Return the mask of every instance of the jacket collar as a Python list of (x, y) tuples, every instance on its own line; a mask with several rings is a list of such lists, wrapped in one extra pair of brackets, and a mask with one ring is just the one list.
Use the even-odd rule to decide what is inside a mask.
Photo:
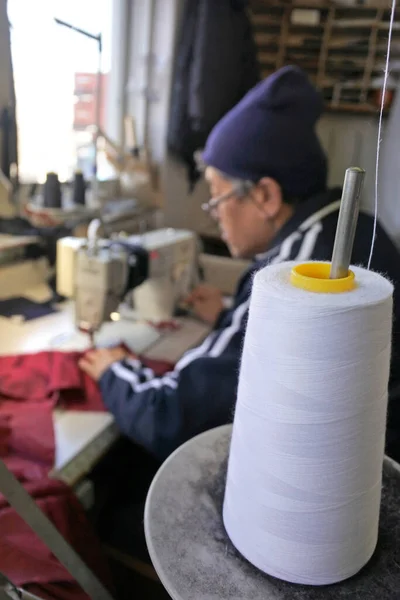
[(256, 260), (263, 260), (273, 253), (290, 234), (299, 229), (304, 232), (316, 222), (322, 219), (329, 214), (339, 209), (342, 188), (334, 188), (313, 196), (306, 201), (298, 205), (294, 213), (281, 229), (271, 243), (267, 251), (256, 256)]

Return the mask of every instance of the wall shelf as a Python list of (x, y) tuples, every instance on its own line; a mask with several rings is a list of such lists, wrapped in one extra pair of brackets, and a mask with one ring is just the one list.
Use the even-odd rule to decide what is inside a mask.
[[(388, 2), (375, 2), (364, 5), (348, 5), (316, 0), (251, 0), (251, 13), (263, 76), (267, 76), (279, 68), (287, 64), (296, 64), (306, 71), (315, 85), (322, 91), (328, 109), (351, 113), (378, 114), (379, 110), (374, 100), (377, 90), (377, 80), (381, 79), (386, 55), (387, 41), (390, 16), (390, 7)], [(400, 62), (400, 7), (396, 11), (392, 37), (391, 60)]]

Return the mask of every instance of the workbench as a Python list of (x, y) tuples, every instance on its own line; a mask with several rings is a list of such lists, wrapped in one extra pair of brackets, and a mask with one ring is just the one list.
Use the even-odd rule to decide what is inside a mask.
[[(116, 440), (119, 434), (111, 414), (98, 412), (65, 411), (57, 409), (53, 412), (56, 444), (56, 457), (52, 475), (62, 480), (69, 485), (74, 486), (93, 468)], [(22, 354), (50, 350), (76, 350), (83, 351), (89, 347), (89, 340), (87, 336), (76, 331), (74, 327), (74, 309), (72, 301), (58, 306), (59, 310), (53, 314), (29, 321), (24, 321), (19, 317), (8, 318), (0, 317), (0, 355)], [(208, 327), (192, 319), (183, 319), (181, 329), (163, 334), (146, 323), (122, 320), (118, 322), (104, 324), (96, 339), (98, 346), (108, 346), (124, 342), (135, 352), (155, 359), (176, 362), (188, 348), (201, 342), (209, 331)], [(24, 296), (39, 302), (49, 299), (50, 292), (45, 284), (25, 291)]]
[(335, 585), (314, 587), (287, 583), (264, 574), (246, 561), (232, 545), (223, 525), (222, 512), (226, 473), (232, 427), (228, 425), (208, 431), (194, 438), (176, 450), (162, 466), (154, 479), (148, 494), (145, 513), (146, 539), (151, 559), (161, 581), (173, 600), (397, 600), (400, 596), (400, 466), (389, 458), (385, 458), (383, 469), (383, 486), (379, 538), (375, 554), (363, 570), (351, 579)]

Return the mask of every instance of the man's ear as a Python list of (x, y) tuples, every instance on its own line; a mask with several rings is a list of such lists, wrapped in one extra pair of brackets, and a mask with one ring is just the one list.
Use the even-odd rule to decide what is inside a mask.
[(274, 219), (279, 213), (281, 209), (283, 201), (282, 191), (280, 186), (273, 178), (265, 177), (259, 181), (254, 191), (254, 198), (259, 208), (268, 219)]

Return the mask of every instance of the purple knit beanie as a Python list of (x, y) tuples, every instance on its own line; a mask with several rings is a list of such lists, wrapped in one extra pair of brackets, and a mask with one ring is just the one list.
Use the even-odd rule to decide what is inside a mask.
[(228, 113), (217, 123), (208, 138), (202, 157), (205, 164), (214, 167), (229, 176), (256, 182), (265, 177), (271, 177), (280, 184), (286, 196), (303, 199), (326, 189), (327, 169), (327, 161), (314, 128), (323, 108), (322, 98), (301, 69), (294, 66), (288, 66), (281, 69), (258, 84)]

